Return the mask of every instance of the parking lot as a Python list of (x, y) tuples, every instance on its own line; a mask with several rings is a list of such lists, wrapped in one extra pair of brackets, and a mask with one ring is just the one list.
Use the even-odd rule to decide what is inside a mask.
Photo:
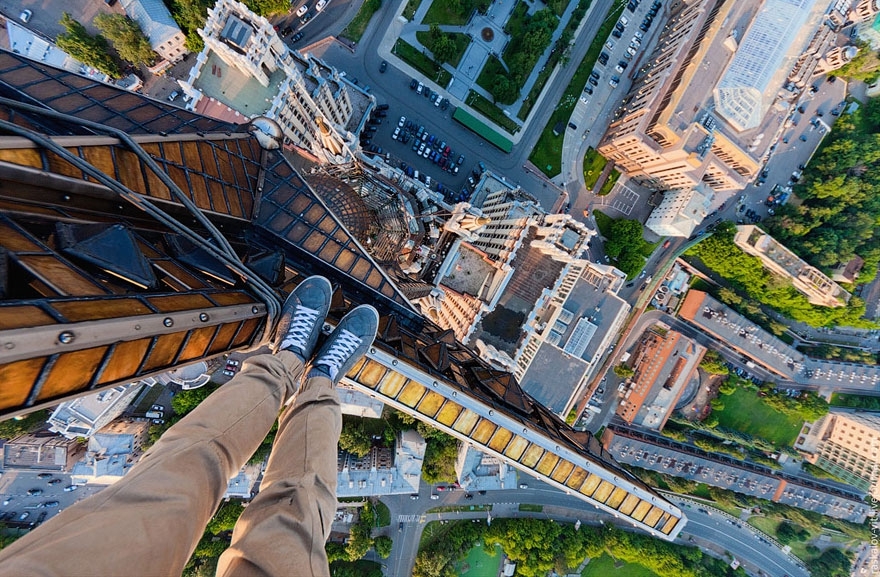
[(616, 182), (610, 193), (604, 197), (598, 197), (597, 203), (601, 203), (602, 207), (609, 207), (615, 209), (624, 216), (629, 216), (640, 199), (640, 194), (626, 185), (626, 183)]
[(99, 491), (101, 487), (85, 486), (71, 490), (71, 475), (61, 472), (43, 473), (19, 471), (5, 471), (0, 479), (0, 518), (5, 525), (12, 527), (31, 528), (55, 515), (76, 502)]
[(415, 115), (411, 110), (380, 104), (379, 109), (361, 134), (361, 142), (366, 150), (386, 156), (387, 162), (393, 166), (400, 167), (413, 178), (418, 170), (418, 178), (433, 190), (448, 191), (445, 196), (449, 202), (466, 200), (473, 188), (469, 178), (475, 181), (475, 175), (480, 173), (479, 160), (457, 150), (450, 127), (462, 130), (449, 119), (452, 109), (449, 102), (423, 85), (419, 91), (419, 81), (411, 82), (401, 89), (408, 91), (409, 98), (416, 101), (415, 109), (423, 114)]

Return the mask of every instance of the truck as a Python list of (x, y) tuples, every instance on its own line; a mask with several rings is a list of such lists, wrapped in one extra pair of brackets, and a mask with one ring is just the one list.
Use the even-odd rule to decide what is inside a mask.
[(160, 411), (150, 411), (145, 414), (145, 418), (152, 419), (159, 419), (163, 418), (163, 413)]

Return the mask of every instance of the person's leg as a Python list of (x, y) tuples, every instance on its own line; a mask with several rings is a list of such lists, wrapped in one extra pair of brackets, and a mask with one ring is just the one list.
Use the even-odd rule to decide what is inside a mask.
[(335, 385), (367, 351), (374, 340), (378, 324), (378, 315), (372, 307), (361, 305), (345, 316), (317, 354), (307, 379), (292, 406), (282, 415), (260, 491), (243, 513), (235, 527), (231, 545), (221, 557), (217, 572), (218, 576), (245, 574), (284, 577), (294, 575), (301, 577), (330, 574), (324, 546), (328, 537), (337, 505), (336, 497), (338, 441), (341, 429), (341, 415)]
[(187, 416), (166, 431), (161, 438), (119, 482), (69, 508), (0, 552), (0, 575), (180, 575), (226, 489), (228, 480), (245, 464), (266, 436), (284, 403), (297, 389), (303, 368), (301, 360), (293, 353), (283, 352), (278, 355), (258, 355), (246, 361), (238, 375), (207, 398)]
[(304, 280), (287, 298), (276, 331), (276, 355), (258, 355), (245, 362), (241, 372), (169, 429), (120, 482), (68, 509), (0, 553), (0, 575), (180, 575), (226, 489), (229, 479), (240, 470), (265, 438), (283, 406), (299, 388), (304, 360), (311, 355), (332, 297), (330, 282), (320, 276)]

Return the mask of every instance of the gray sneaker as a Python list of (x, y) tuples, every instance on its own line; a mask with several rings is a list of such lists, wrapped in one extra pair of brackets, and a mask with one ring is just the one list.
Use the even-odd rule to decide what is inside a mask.
[(340, 378), (349, 372), (357, 361), (364, 356), (372, 344), (377, 333), (379, 318), (377, 311), (371, 305), (360, 305), (345, 315), (316, 355), (313, 364), (314, 368), (328, 374), (334, 385), (338, 383)]
[(332, 287), (329, 281), (321, 276), (312, 276), (301, 282), (290, 294), (284, 304), (272, 347), (273, 351), (290, 350), (305, 360), (311, 356), (330, 306), (332, 295)]

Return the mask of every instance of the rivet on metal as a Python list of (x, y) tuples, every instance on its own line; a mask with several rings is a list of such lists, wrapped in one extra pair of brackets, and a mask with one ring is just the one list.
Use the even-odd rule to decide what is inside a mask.
[(203, 312), (199, 314), (199, 320), (202, 322), (207, 322), (209, 319), (209, 315), (206, 313)]
[(58, 337), (58, 341), (63, 344), (68, 344), (72, 343), (75, 339), (75, 334), (71, 331), (62, 331)]
[(173, 319), (169, 318), (165, 318), (163, 321), (164, 326), (169, 327), (173, 326), (174, 322)]

